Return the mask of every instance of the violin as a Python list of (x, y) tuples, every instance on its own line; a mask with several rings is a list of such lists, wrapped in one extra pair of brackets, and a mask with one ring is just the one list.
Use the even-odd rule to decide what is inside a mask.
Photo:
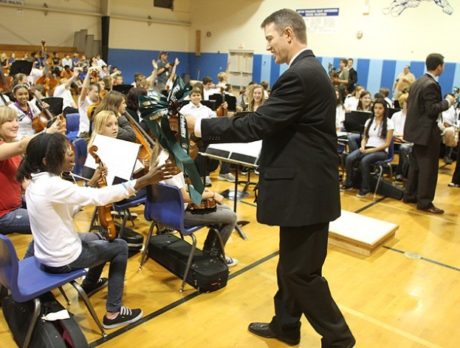
[(153, 154), (153, 149), (155, 146), (155, 142), (150, 136), (127, 111), (123, 115), (126, 117), (134, 132), (136, 136), (136, 142), (141, 145), (139, 151), (138, 158), (143, 164), (151, 159)]
[(187, 209), (189, 211), (193, 214), (204, 214), (206, 213), (215, 212), (217, 208), (217, 203), (215, 199), (213, 198), (207, 198), (202, 200), (200, 204), (190, 203), (188, 204)]
[(32, 122), (32, 126), (36, 133), (38, 133), (44, 130), (44, 129), (48, 127), (54, 122), (56, 118), (60, 118), (62, 122), (65, 122), (65, 118), (61, 115), (55, 116), (46, 108), (44, 106), (43, 102), (41, 101), (40, 97), (36, 92), (32, 92), (36, 99), (36, 102), (42, 112), (38, 117), (33, 118)]
[[(107, 234), (107, 239), (111, 241), (117, 237), (117, 232), (116, 227), (111, 214), (112, 208), (112, 203), (104, 206), (97, 206), (100, 225), (106, 230)], [(95, 161), (98, 166), (102, 166), (102, 162), (100, 158), (97, 154), (98, 147), (96, 145), (92, 145), (88, 150), (89, 154), (93, 157)], [(98, 188), (106, 187), (107, 183), (105, 175), (101, 175), (101, 177), (98, 182)]]
[(228, 114), (228, 109), (223, 105), (226, 103), (225, 98), (225, 91), (224, 87), (221, 87), (222, 103), (216, 110), (216, 114), (218, 117), (227, 116)]

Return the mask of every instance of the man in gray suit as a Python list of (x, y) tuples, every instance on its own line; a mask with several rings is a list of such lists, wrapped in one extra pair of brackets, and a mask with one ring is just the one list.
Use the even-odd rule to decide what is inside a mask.
[(326, 280), (322, 275), (322, 268), (327, 252), (329, 222), (340, 216), (340, 198), (339, 193), (337, 143), (335, 127), (335, 93), (327, 74), (306, 43), (306, 29), (304, 21), (295, 11), (284, 9), (275, 12), (265, 19), (262, 24), (267, 42), (267, 50), (271, 52), (277, 64), (288, 63), (289, 67), (274, 84), (269, 98), (257, 111), (241, 117), (210, 119), (196, 121), (191, 117), (187, 117), (189, 128), (206, 143), (247, 142), (263, 139), (259, 165), (259, 190), (257, 216), (258, 222), (280, 226), (280, 250), (277, 270), (278, 290), (274, 298), (275, 306), (275, 315), (270, 323), (250, 323), (249, 329), (252, 333), (267, 338), (275, 338), (291, 345), (299, 344), (300, 338), (300, 318), (303, 313), (322, 338), (322, 347), (353, 347), (355, 340), (331, 294)]
[(407, 203), (417, 203), (417, 209), (434, 214), (444, 214), (443, 210), (436, 207), (433, 203), (437, 183), (441, 137), (437, 122), (441, 112), (446, 110), (455, 103), (455, 98), (449, 95), (443, 100), (440, 86), (436, 79), (444, 72), (444, 56), (433, 52), (426, 59), (427, 73), (414, 82), (410, 88), (407, 104), (408, 110), (404, 130), (404, 140), (414, 143), (411, 157), (408, 178), (403, 200)]

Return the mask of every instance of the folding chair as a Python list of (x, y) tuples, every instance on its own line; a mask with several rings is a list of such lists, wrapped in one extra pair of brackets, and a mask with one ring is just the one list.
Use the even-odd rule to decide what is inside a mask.
[(381, 182), (383, 178), (384, 172), (386, 166), (389, 170), (391, 180), (393, 180), (393, 171), (392, 166), (391, 164), (394, 158), (394, 138), (393, 138), (388, 149), (388, 154), (387, 159), (374, 163), (373, 165), (378, 168), (377, 179), (377, 183), (376, 183), (373, 197), (374, 199), (376, 198), (376, 194), (379, 188)]

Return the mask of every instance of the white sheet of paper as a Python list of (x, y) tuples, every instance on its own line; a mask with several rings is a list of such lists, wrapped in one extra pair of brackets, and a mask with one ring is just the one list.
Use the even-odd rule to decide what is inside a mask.
[[(108, 170), (107, 181), (108, 185), (112, 185), (115, 177), (118, 177), (122, 179), (129, 180), (133, 172), (134, 167), (137, 160), (140, 144), (100, 135), (95, 136), (94, 143), (98, 148), (97, 154)], [(97, 166), (93, 157), (88, 154), (85, 164), (88, 168), (96, 169)]]

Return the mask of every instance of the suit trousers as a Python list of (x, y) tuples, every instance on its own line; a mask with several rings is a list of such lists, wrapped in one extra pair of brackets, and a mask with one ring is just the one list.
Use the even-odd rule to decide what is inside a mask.
[(440, 142), (439, 137), (435, 137), (427, 146), (414, 144), (410, 160), (409, 174), (404, 196), (408, 200), (417, 200), (417, 208), (421, 209), (425, 209), (432, 206), (435, 194), (438, 175), (439, 162)]
[(354, 342), (353, 336), (341, 312), (333, 299), (326, 280), (322, 275), (322, 269), (327, 253), (329, 223), (322, 223), (313, 225), (298, 227), (280, 227), (280, 248), (279, 261), (277, 269), (278, 290), (274, 298), (275, 314), (270, 325), (271, 329), (276, 333), (293, 338), (298, 338), (300, 334), (300, 318), (303, 313), (312, 326), (322, 337), (322, 348), (351, 347), (350, 343)]

